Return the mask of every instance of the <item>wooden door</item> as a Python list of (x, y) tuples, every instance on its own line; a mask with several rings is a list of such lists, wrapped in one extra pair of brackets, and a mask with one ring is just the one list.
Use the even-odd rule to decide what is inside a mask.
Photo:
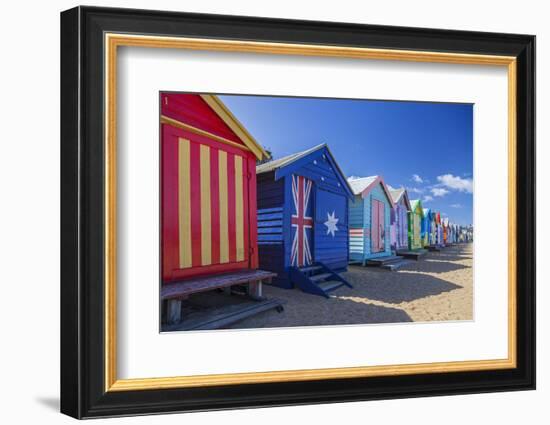
[(400, 221), (400, 235), (401, 239), (400, 243), (401, 247), (407, 247), (408, 229), (407, 215), (407, 211), (404, 207), (400, 207), (400, 212), (401, 216)]
[(421, 246), (421, 225), (420, 221), (421, 219), (419, 215), (415, 213), (413, 213), (413, 234), (414, 248), (417, 248)]
[(348, 262), (349, 245), (348, 230), (348, 202), (346, 197), (341, 193), (336, 193), (331, 190), (326, 190), (322, 187), (316, 186), (314, 207), (315, 211), (314, 238), (314, 253), (315, 261), (322, 262), (332, 268), (338, 269), (347, 267)]
[(371, 214), (372, 218), (371, 223), (371, 244), (373, 253), (384, 251), (385, 245), (385, 207), (384, 203), (378, 200), (373, 200), (372, 203)]
[(378, 209), (379, 237), (379, 252), (384, 251), (385, 249), (385, 244), (386, 234), (385, 227), (386, 229), (385, 222), (385, 205), (384, 203), (379, 201), (378, 204)]

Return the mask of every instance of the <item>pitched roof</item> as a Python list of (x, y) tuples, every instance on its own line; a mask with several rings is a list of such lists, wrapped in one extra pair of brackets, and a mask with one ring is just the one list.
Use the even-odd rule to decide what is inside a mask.
[(394, 201), (394, 203), (397, 203), (404, 194), (405, 193), (405, 189), (403, 188), (398, 188), (396, 189), (389, 186), (388, 186), (390, 193)]
[(354, 195), (363, 195), (369, 193), (377, 184), (381, 185), (386, 196), (388, 200), (392, 207), (394, 203), (392, 196), (385, 183), (381, 176), (377, 175), (373, 176), (357, 178), (348, 178), (348, 182), (353, 191)]
[(227, 125), (243, 142), (258, 159), (268, 158), (269, 156), (267, 152), (263, 148), (253, 137), (220, 99), (218, 96), (202, 94), (200, 96), (216, 113)]
[(329, 162), (334, 170), (337, 178), (350, 199), (353, 195), (352, 190), (341, 169), (335, 159), (327, 144), (323, 143), (301, 152), (298, 152), (284, 157), (261, 164), (256, 167), (256, 173), (259, 174), (275, 171), (275, 180), (292, 172), (303, 165), (300, 161), (301, 160), (307, 161), (307, 157), (320, 151), (324, 151), (323, 155), (324, 157), (326, 152), (326, 158)]
[(314, 147), (304, 151), (295, 153), (284, 157), (261, 164), (256, 167), (256, 173), (259, 174), (269, 172), (282, 167), (286, 166), (299, 159), (326, 146), (326, 144), (321, 144)]
[(396, 204), (403, 198), (405, 202), (405, 203), (410, 211), (411, 207), (407, 190), (403, 187), (395, 189), (388, 185), (389, 191), (393, 199), (394, 204)]
[(378, 179), (379, 176), (368, 176), (370, 177), (355, 178), (357, 179), (348, 178), (348, 181), (355, 195), (361, 194), (364, 190), (368, 188), (374, 181)]

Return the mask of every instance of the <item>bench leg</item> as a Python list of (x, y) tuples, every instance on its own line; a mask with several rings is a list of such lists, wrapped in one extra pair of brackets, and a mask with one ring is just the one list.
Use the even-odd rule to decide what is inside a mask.
[(263, 300), (264, 299), (262, 295), (262, 282), (261, 280), (257, 282), (252, 282), (248, 284), (248, 296), (253, 299), (259, 301)]
[(181, 300), (172, 299), (167, 301), (167, 322), (170, 324), (175, 324), (180, 322), (181, 320)]

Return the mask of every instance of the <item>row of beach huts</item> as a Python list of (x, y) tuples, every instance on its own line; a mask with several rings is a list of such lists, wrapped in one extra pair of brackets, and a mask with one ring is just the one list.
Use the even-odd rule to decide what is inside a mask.
[(394, 270), (412, 259), (418, 259), (429, 250), (439, 250), (448, 245), (473, 241), (473, 228), (454, 224), (439, 212), (422, 206), (422, 200), (410, 200), (406, 188), (393, 189), (379, 176), (346, 178), (328, 146), (324, 144), (273, 161), (217, 96), (211, 95), (161, 93), (161, 194), (162, 282), (161, 297), (165, 302), (165, 322), (178, 323), (182, 316), (182, 302), (206, 291), (241, 292), (256, 300), (253, 305), (210, 321), (191, 324), (186, 329), (214, 328), (270, 308), (283, 309), (280, 300), (265, 300), (262, 291), (262, 282), (285, 288), (297, 287), (306, 292), (327, 297), (330, 292), (344, 286), (352, 287), (340, 274), (352, 263)]

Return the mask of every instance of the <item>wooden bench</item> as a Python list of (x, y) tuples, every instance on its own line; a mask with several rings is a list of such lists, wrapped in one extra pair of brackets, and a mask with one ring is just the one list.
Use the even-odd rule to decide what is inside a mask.
[(258, 301), (262, 301), (262, 282), (269, 283), (277, 273), (261, 270), (241, 270), (234, 272), (196, 278), (163, 285), (161, 291), (161, 300), (167, 300), (167, 319), (168, 323), (176, 323), (180, 321), (181, 315), (181, 300), (188, 298), (192, 294), (209, 291), (217, 289), (225, 289), (230, 293), (231, 286), (238, 285), (246, 285), (247, 289), (247, 295), (251, 298)]

